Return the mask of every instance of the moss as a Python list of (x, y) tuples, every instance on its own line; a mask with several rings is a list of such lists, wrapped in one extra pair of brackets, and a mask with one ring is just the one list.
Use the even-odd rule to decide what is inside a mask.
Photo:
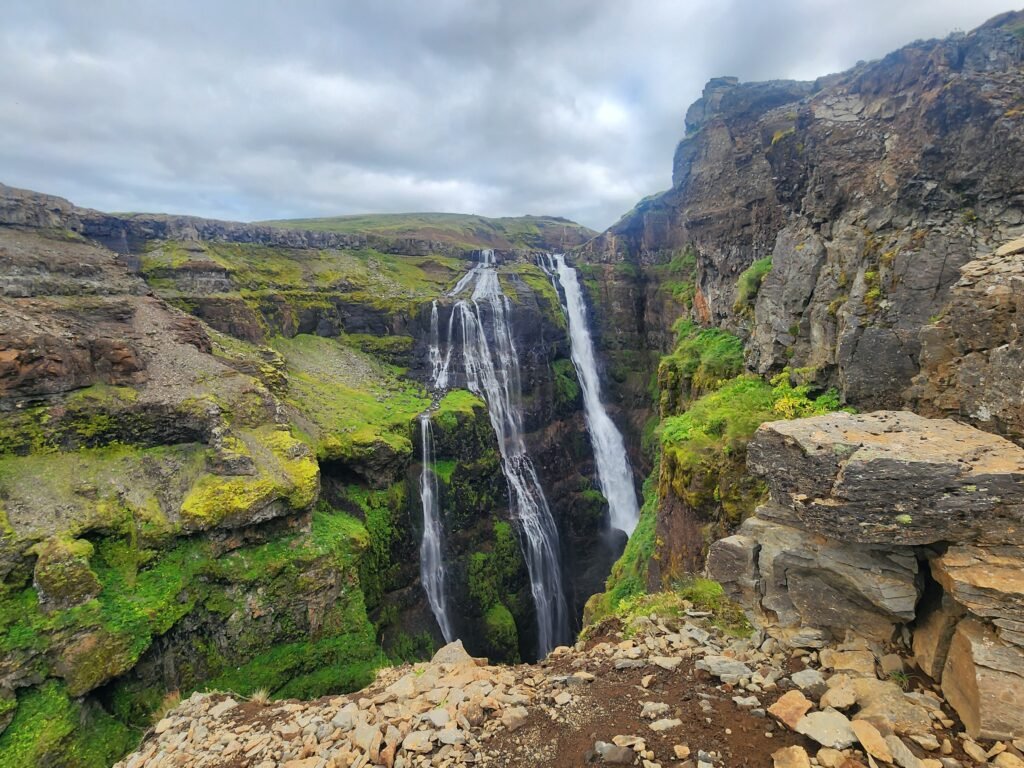
[(771, 145), (774, 146), (778, 143), (786, 138), (795, 134), (796, 130), (794, 126), (791, 126), (786, 128), (777, 130), (774, 133), (771, 140)]
[(676, 323), (677, 344), (673, 352), (661, 359), (658, 368), (658, 380), (660, 412), (665, 416), (683, 408), (691, 399), (716, 388), (743, 371), (743, 344), (739, 338), (728, 332), (717, 328), (703, 329), (690, 321), (683, 319)]
[(737, 281), (734, 311), (739, 313), (747, 310), (754, 301), (764, 279), (772, 268), (772, 260), (770, 256), (755, 261), (745, 270), (741, 273)]
[(614, 612), (623, 600), (646, 592), (648, 577), (648, 564), (655, 553), (658, 500), (658, 484), (659, 464), (656, 460), (654, 469), (643, 484), (643, 501), (637, 526), (631, 535), (621, 556), (612, 567), (605, 585), (605, 592), (596, 594), (588, 600), (584, 615), (584, 622), (589, 625)]
[(95, 707), (84, 708), (69, 697), (64, 687), (58, 681), (49, 680), (39, 687), (18, 692), (18, 707), (12, 722), (0, 736), (0, 760), (4, 766), (18, 767), (58, 765), (68, 768), (106, 768), (137, 743), (139, 737), (124, 725)]
[[(518, 660), (518, 655), (515, 624), (508, 606), (517, 607), (516, 593), (519, 586), (519, 578), (524, 569), (521, 551), (510, 524), (504, 521), (494, 521), (490, 550), (473, 552), (466, 562), (467, 591), (475, 607), (475, 613), (484, 617), (485, 636), (488, 630), (488, 616), (492, 616), (496, 625), (500, 624), (501, 628), (495, 636), (494, 646), (490, 646), (489, 655), (499, 660), (508, 661)], [(506, 612), (511, 623), (513, 640), (509, 643), (507, 633), (509, 621), (504, 620)], [(491, 614), (498, 605), (503, 610)]]
[(290, 384), (287, 400), (313, 435), (318, 456), (325, 460), (344, 459), (365, 461), (382, 449), (400, 456), (411, 456), (413, 448), (411, 435), (414, 419), (430, 405), (430, 399), (420, 384), (401, 377), (401, 371), (348, 346), (338, 340), (306, 335), (290, 338), (276, 337), (271, 344), (286, 360)]
[(682, 617), (689, 610), (695, 609), (712, 613), (711, 622), (729, 634), (740, 637), (748, 637), (753, 629), (740, 606), (727, 598), (721, 585), (713, 580), (691, 576), (676, 584), (671, 589), (650, 593), (636, 593), (621, 600), (608, 615), (614, 616), (624, 627), (626, 636), (632, 635), (636, 625), (652, 614), (662, 617)]
[(34, 573), (34, 582), (37, 589), (48, 603), (54, 608), (63, 608), (82, 602), (98, 594), (101, 588), (95, 573), (89, 568), (89, 560), (93, 554), (93, 547), (88, 541), (63, 537), (54, 537), (33, 547), (32, 551), (37, 557)]
[(573, 362), (569, 359), (562, 358), (552, 361), (552, 367), (554, 377), (556, 404), (559, 408), (568, 408), (578, 401), (581, 392)]
[(446, 393), (439, 403), (432, 416), (432, 421), (446, 431), (452, 431), (456, 429), (461, 421), (467, 418), (474, 418), (480, 410), (486, 408), (484, 401), (478, 396), (467, 390), (456, 389)]
[(500, 659), (509, 663), (519, 663), (517, 627), (514, 618), (506, 606), (501, 603), (496, 603), (487, 612), (484, 617), (484, 639), (487, 655), (492, 658)]
[[(506, 265), (502, 265), (499, 269), (500, 276), (513, 275), (525, 284), (536, 299), (539, 307), (546, 317), (558, 327), (567, 328), (567, 322), (563, 313), (559, 296), (551, 280), (539, 266), (530, 262), (519, 261)], [(506, 280), (502, 282), (506, 292), (513, 301), (519, 302), (523, 300), (513, 282)]]

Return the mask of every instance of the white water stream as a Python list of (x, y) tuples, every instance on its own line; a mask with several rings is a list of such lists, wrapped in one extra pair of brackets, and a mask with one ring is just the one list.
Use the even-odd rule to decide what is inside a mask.
[(442, 534), (440, 518), (438, 483), (434, 467), (434, 453), (432, 427), (429, 413), (420, 414), (421, 439), (423, 455), (420, 483), (420, 492), (423, 515), (424, 531), (420, 549), (420, 564), (421, 580), (433, 614), (439, 625), (446, 643), (456, 639), (447, 608), (446, 575), (442, 551)]

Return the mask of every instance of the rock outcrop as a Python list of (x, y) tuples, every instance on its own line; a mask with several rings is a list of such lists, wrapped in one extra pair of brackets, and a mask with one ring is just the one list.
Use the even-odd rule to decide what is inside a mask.
[[(739, 83), (735, 78), (714, 78), (686, 115), (686, 135), (675, 152), (672, 189), (642, 201), (613, 227), (577, 252), (580, 259), (594, 264), (594, 300), (611, 319), (601, 325), (612, 360), (622, 337), (665, 339), (680, 312), (703, 324), (727, 328), (749, 339), (748, 364), (760, 373), (774, 373), (786, 366), (814, 370), (817, 383), (838, 388), (847, 401), (862, 409), (904, 407), (915, 397), (905, 392), (924, 364), (927, 378), (939, 384), (921, 395), (944, 412), (972, 413), (992, 429), (1017, 429), (1005, 410), (1012, 391), (1019, 401), (1019, 356), (994, 344), (991, 353), (975, 354), (960, 373), (953, 359), (971, 354), (971, 333), (954, 329), (964, 349), (939, 338), (945, 324), (963, 322), (954, 315), (922, 339), (920, 330), (942, 313), (966, 263), (995, 253), (1003, 244), (1024, 234), (1024, 210), (1016, 191), (1024, 171), (1024, 133), (1019, 95), (1024, 85), (1024, 45), (1017, 33), (1022, 15), (1005, 14), (969, 33), (913, 43), (882, 58), (812, 82)], [(989, 370), (1009, 374), (983, 390), (979, 377)], [(961, 396), (941, 390), (943, 380), (960, 375)], [(1013, 303), (1013, 297), (992, 294), (985, 305)], [(618, 389), (624, 402), (631, 401), (632, 391), (625, 380)], [(660, 312), (666, 302), (678, 311)]]
[(1024, 567), (1024, 450), (1007, 440), (959, 423), (900, 412), (880, 412), (863, 415), (837, 414), (762, 425), (748, 449), (749, 468), (766, 480), (772, 498), (732, 536), (712, 544), (707, 568), (774, 638), (795, 647), (819, 647), (849, 631), (875, 642), (888, 642), (906, 629), (920, 668), (935, 678), (973, 737), (1003, 738), (1024, 736), (1020, 691), (1024, 683)]

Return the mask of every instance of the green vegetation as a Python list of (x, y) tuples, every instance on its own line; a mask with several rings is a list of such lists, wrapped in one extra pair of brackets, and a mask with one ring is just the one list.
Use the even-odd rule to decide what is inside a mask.
[(737, 283), (734, 311), (740, 313), (748, 310), (753, 303), (764, 279), (772, 268), (772, 257), (766, 257), (755, 261), (745, 270), (740, 274)]
[(484, 634), (489, 653), (496, 659), (507, 661), (518, 661), (518, 637), (515, 620), (512, 611), (519, 609), (516, 594), (518, 578), (524, 568), (521, 551), (510, 524), (504, 521), (494, 521), (492, 545), (489, 551), (479, 551), (471, 554), (467, 562), (467, 580), (468, 592), (484, 622)]
[(286, 400), (299, 413), (298, 423), (312, 434), (318, 456), (323, 460), (345, 459), (357, 461), (371, 460), (377, 451), (389, 451), (400, 456), (412, 456), (411, 428), (416, 416), (430, 406), (430, 398), (418, 383), (401, 377), (401, 369), (385, 364), (362, 352), (347, 346), (337, 339), (308, 335), (300, 335), (293, 338), (275, 337), (270, 344), (286, 361), (290, 385)]
[(552, 366), (554, 377), (556, 404), (561, 408), (568, 408), (580, 398), (580, 389), (574, 364), (570, 359), (561, 358), (553, 361)]
[(558, 327), (566, 329), (567, 325), (558, 294), (550, 279), (539, 266), (531, 262), (519, 261), (498, 267), (504, 293), (514, 302), (521, 303), (523, 299), (518, 281), (524, 284), (535, 297), (541, 312)]
[(704, 578), (690, 576), (666, 590), (649, 594), (637, 593), (620, 600), (609, 615), (621, 622), (627, 636), (632, 634), (635, 623), (653, 614), (663, 617), (682, 617), (687, 610), (695, 609), (712, 613), (711, 622), (728, 633), (740, 637), (749, 636), (753, 629), (740, 606), (727, 598), (721, 585), (717, 582)]
[(672, 296), (674, 300), (687, 309), (691, 309), (696, 293), (697, 267), (697, 251), (691, 244), (687, 247), (674, 253), (670, 261), (666, 264), (655, 266), (652, 270), (660, 285), (660, 289)]
[(678, 343), (672, 353), (662, 358), (658, 368), (658, 378), (660, 413), (665, 414), (672, 413), (684, 407), (689, 400), (705, 392), (714, 390), (730, 379), (740, 374), (743, 369), (743, 344), (739, 338), (726, 331), (716, 328), (703, 328), (684, 318), (674, 325)]
[(492, 218), (468, 214), (438, 213), (402, 213), (341, 216), (336, 217), (268, 221), (263, 223), (276, 227), (380, 236), (386, 238), (409, 238), (439, 242), (466, 249), (493, 248), (505, 249), (524, 248), (547, 250), (559, 246), (565, 237), (566, 246), (594, 237), (597, 233), (571, 221), (556, 217), (531, 216)]
[(126, 726), (97, 707), (84, 707), (70, 698), (65, 687), (55, 680), (49, 680), (41, 686), (19, 693), (18, 705), (13, 721), (0, 736), (0, 754), (6, 767), (58, 765), (68, 768), (106, 768), (137, 743), (138, 736)]
[(773, 135), (771, 141), (771, 145), (774, 146), (778, 143), (786, 138), (795, 134), (796, 130), (795, 126), (791, 126), (783, 129), (776, 130)]
[(648, 564), (656, 555), (656, 525), (659, 502), (658, 495), (659, 462), (656, 462), (653, 470), (643, 483), (643, 501), (637, 526), (630, 537), (623, 553), (613, 566), (606, 582), (606, 591), (592, 596), (587, 602), (584, 614), (584, 623), (589, 625), (614, 612), (623, 600), (646, 593), (648, 580)]
[(448, 431), (452, 431), (456, 429), (461, 419), (474, 418), (478, 412), (486, 407), (484, 401), (476, 395), (469, 391), (460, 389), (447, 392), (440, 402), (432, 418), (435, 424)]
[(486, 613), (484, 617), (484, 635), (486, 646), (486, 651), (489, 657), (505, 660), (508, 663), (518, 663), (519, 659), (517, 627), (512, 614), (504, 604), (496, 602)]

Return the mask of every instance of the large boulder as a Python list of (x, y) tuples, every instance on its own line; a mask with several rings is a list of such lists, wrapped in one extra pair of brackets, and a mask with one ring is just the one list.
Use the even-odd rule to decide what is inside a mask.
[(992, 621), (996, 626), (1002, 639), (1024, 646), (1021, 630), (1024, 626), (1024, 547), (995, 547), (955, 546), (931, 562), (932, 574), (950, 596), (974, 615)]
[(890, 545), (918, 545), (938, 542), (1024, 544), (1024, 449), (1007, 440), (949, 420), (927, 419), (908, 412), (883, 411), (867, 414), (834, 413), (818, 417), (762, 424), (748, 447), (748, 467), (767, 481), (774, 503), (758, 515), (849, 543), (870, 543)]

